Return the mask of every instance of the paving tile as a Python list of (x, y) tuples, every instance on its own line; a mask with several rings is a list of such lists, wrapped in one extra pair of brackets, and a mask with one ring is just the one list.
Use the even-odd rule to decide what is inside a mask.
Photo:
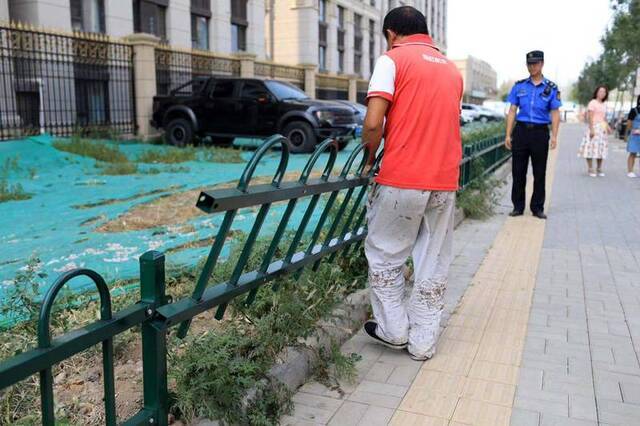
[(377, 382), (386, 382), (395, 369), (396, 365), (379, 361), (374, 363), (364, 377), (367, 380)]
[(462, 394), (462, 398), (470, 399), (508, 407), (512, 407), (516, 386), (512, 385), (477, 379), (467, 379)]
[(292, 417), (308, 422), (326, 424), (334, 414), (336, 410), (328, 410), (310, 406), (302, 404), (294, 403), (294, 408), (293, 412)]
[(395, 413), (389, 425), (396, 426), (446, 426), (449, 424), (448, 420), (440, 418), (431, 417), (409, 412), (399, 410), (395, 412)]
[(586, 420), (567, 417), (553, 415), (547, 414), (542, 414), (541, 417), (540, 426), (598, 426), (598, 422)]
[(298, 405), (304, 405), (334, 412), (342, 405), (342, 401), (325, 396), (315, 395), (301, 392), (297, 392), (293, 397), (293, 401)]
[(422, 365), (416, 362), (412, 365), (399, 366), (395, 367), (395, 368), (391, 374), (387, 379), (386, 383), (404, 386), (410, 386), (413, 381), (418, 373)]
[[(328, 423), (331, 426), (357, 426), (367, 411), (371, 407), (368, 405), (349, 401), (345, 401), (340, 408), (334, 415)], [(394, 410), (388, 409), (386, 409), (392, 411)]]
[(540, 419), (540, 415), (538, 412), (517, 408), (513, 408), (511, 415), (510, 422), (510, 426), (539, 426)]
[(348, 401), (357, 402), (370, 405), (393, 409), (397, 408), (402, 400), (403, 398), (386, 395), (361, 391), (355, 391), (346, 397)]
[(510, 365), (502, 364), (479, 360), (475, 359), (467, 376), (471, 378), (495, 381), (495, 382), (514, 385), (518, 382), (518, 376), (519, 372), (518, 367)]
[(461, 398), (455, 410), (452, 421), (467, 424), (493, 426), (509, 425), (511, 409), (501, 406), (473, 400)]
[(363, 417), (359, 421), (358, 425), (363, 426), (384, 426), (388, 425), (394, 413), (394, 410), (380, 407), (369, 406)]
[(382, 383), (364, 380), (359, 385), (356, 389), (356, 391), (366, 392), (392, 396), (399, 397), (403, 397), (408, 390), (408, 386), (402, 386), (385, 383)]

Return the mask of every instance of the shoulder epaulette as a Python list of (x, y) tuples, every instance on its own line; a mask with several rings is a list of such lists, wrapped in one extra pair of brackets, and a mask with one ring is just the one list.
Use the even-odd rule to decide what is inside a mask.
[(516, 81), (515, 85), (516, 84), (518, 84), (526, 82), (528, 79), (529, 78), (526, 78)]
[(550, 80), (547, 80), (547, 85), (551, 87), (553, 89), (557, 89), (558, 87), (555, 83)]

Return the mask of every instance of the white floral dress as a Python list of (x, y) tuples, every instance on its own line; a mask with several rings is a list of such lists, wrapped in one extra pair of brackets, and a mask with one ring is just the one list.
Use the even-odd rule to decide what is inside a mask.
[(594, 137), (590, 138), (590, 129), (588, 125), (577, 155), (583, 158), (592, 159), (606, 159), (608, 154), (608, 135), (607, 131), (608, 127), (606, 120), (606, 105), (594, 99), (588, 103), (588, 111), (592, 114), (594, 125)]

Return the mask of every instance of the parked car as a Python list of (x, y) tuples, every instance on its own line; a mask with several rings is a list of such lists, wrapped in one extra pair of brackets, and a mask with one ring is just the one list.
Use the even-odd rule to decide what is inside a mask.
[(167, 141), (172, 145), (183, 146), (191, 144), (195, 136), (211, 136), (216, 144), (230, 145), (236, 137), (260, 138), (279, 133), (288, 139), (291, 152), (297, 153), (313, 151), (317, 143), (326, 138), (335, 138), (342, 150), (353, 137), (357, 126), (352, 108), (336, 102), (311, 99), (299, 88), (281, 81), (219, 77), (195, 79), (175, 89), (168, 95), (154, 96), (153, 103), (152, 127), (164, 130)]
[(479, 121), (485, 123), (489, 121), (497, 121), (505, 117), (500, 116), (495, 112), (486, 108), (474, 104), (462, 103), (462, 109), (463, 113), (466, 111), (467, 116), (471, 117), (475, 121)]
[(335, 102), (345, 105), (351, 108), (355, 116), (356, 126), (357, 124), (356, 130), (354, 136), (357, 138), (361, 137), (362, 133), (362, 129), (367, 110), (367, 107), (364, 105), (356, 102), (352, 102), (344, 100), (336, 100)]

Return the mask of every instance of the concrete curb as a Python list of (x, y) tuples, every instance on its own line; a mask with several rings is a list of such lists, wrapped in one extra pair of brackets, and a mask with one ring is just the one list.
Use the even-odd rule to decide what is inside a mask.
[[(309, 338), (299, 341), (300, 345), (286, 348), (278, 357), (275, 364), (269, 371), (269, 376), (281, 382), (289, 389), (294, 392), (307, 381), (311, 375), (313, 366), (316, 361), (316, 355), (321, 349), (328, 350), (332, 344), (342, 345), (354, 335), (369, 317), (369, 290), (367, 288), (355, 292), (346, 297), (345, 301), (333, 310), (330, 317), (319, 321), (315, 332)], [(511, 163), (507, 162), (494, 172), (495, 177), (502, 181), (511, 170)], [(465, 219), (464, 212), (458, 208), (455, 214), (455, 225), (456, 229)], [(221, 424), (216, 421), (202, 420), (194, 424), (198, 426), (217, 426)], [(245, 404), (255, 395), (255, 390), (251, 389), (245, 397)]]

